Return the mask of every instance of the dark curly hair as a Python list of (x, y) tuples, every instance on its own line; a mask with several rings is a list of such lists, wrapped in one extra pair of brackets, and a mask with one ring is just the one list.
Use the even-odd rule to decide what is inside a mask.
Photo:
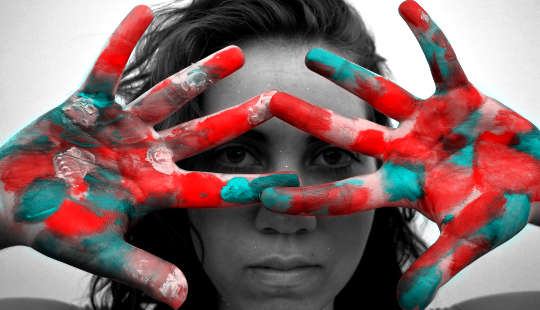
[[(194, 62), (228, 45), (274, 37), (306, 42), (320, 41), (332, 46), (353, 57), (351, 60), (378, 74), (385, 68), (384, 59), (376, 53), (374, 41), (356, 10), (342, 0), (194, 0), (191, 4), (176, 3), (156, 10), (154, 22), (137, 47), (134, 57), (126, 69), (119, 88), (119, 95), (129, 102), (162, 80)], [(424, 243), (411, 230), (408, 225), (415, 213), (409, 209), (383, 208), (375, 211), (374, 221), (363, 257), (351, 279), (335, 299), (335, 309), (357, 308), (359, 303), (362, 307), (380, 309), (399, 309), (396, 296), (397, 283), (402, 274), (402, 268), (425, 249)], [(190, 232), (195, 229), (188, 218), (186, 210), (176, 209), (155, 212), (147, 216), (129, 230), (126, 236), (127, 241), (176, 265), (184, 272), (190, 286), (190, 294), (181, 309), (217, 309), (219, 300), (218, 294), (204, 270), (195, 252)], [(90, 286), (90, 298), (93, 309), (144, 309), (148, 305), (156, 305), (155, 309), (169, 309), (167, 305), (157, 302), (142, 292), (112, 280), (95, 276)], [(202, 116), (203, 94), (193, 100), (157, 127), (161, 129)], [(190, 170), (204, 164), (204, 153), (176, 163), (183, 169)], [(376, 111), (372, 111), (371, 119), (382, 124), (388, 124), (388, 118)]]

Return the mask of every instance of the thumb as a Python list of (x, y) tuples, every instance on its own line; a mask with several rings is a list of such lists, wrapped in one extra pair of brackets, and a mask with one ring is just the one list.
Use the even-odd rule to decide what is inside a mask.
[(439, 288), (467, 266), (480, 257), (517, 234), (526, 225), (529, 212), (529, 202), (527, 196), (520, 194), (513, 194), (485, 193), (464, 207), (457, 216), (441, 226), (441, 234), (438, 239), (404, 274), (398, 283), (398, 296), (400, 305), (405, 309), (424, 309), (431, 301)]

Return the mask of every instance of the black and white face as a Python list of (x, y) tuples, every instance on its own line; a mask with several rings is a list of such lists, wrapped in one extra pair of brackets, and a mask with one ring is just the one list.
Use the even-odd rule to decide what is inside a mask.
[[(222, 209), (188, 209), (188, 216), (200, 234), (204, 248), (203, 267), (221, 295), (221, 309), (333, 309), (333, 300), (350, 278), (362, 257), (373, 219), (373, 210), (345, 216), (329, 217), (297, 216), (274, 213), (260, 206)], [(211, 151), (211, 169), (219, 172), (256, 173), (286, 170), (298, 172), (304, 185), (318, 184), (373, 172), (376, 168), (376, 160), (332, 146), (297, 129), (278, 119), (274, 118), (238, 138)], [(210, 114), (242, 102), (265, 91), (272, 89), (288, 92), (314, 104), (330, 109), (348, 117), (367, 118), (367, 105), (356, 97), (307, 69), (304, 65), (304, 55), (313, 46), (284, 40), (269, 40), (242, 46), (246, 61), (244, 67), (206, 92), (204, 99), (204, 112)], [(337, 50), (327, 45), (321, 46), (339, 55)]]

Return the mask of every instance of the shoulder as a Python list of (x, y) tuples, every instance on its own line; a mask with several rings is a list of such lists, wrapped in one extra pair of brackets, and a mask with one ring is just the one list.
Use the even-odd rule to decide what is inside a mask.
[(55, 300), (36, 298), (2, 298), (0, 301), (0, 309), (5, 310), (86, 310), (82, 308), (63, 302)]
[(461, 302), (451, 307), (445, 308), (433, 308), (429, 310), (505, 310), (509, 309), (532, 310), (540, 309), (540, 291), (531, 291), (527, 292), (517, 292), (496, 294), (472, 299)]

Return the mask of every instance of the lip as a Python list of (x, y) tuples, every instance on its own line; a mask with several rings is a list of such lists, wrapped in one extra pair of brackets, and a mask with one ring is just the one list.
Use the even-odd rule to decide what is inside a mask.
[(256, 283), (268, 288), (272, 291), (276, 289), (285, 288), (295, 288), (299, 289), (303, 288), (307, 289), (319, 281), (323, 273), (323, 266), (315, 263), (303, 257), (282, 257), (273, 256), (264, 259), (252, 265), (248, 266), (248, 270), (251, 278)]
[(312, 267), (320, 267), (322, 266), (304, 257), (300, 256), (286, 257), (276, 256), (272, 256), (263, 259), (249, 266), (250, 268), (271, 269), (282, 271), (287, 271), (297, 269), (307, 268)]

